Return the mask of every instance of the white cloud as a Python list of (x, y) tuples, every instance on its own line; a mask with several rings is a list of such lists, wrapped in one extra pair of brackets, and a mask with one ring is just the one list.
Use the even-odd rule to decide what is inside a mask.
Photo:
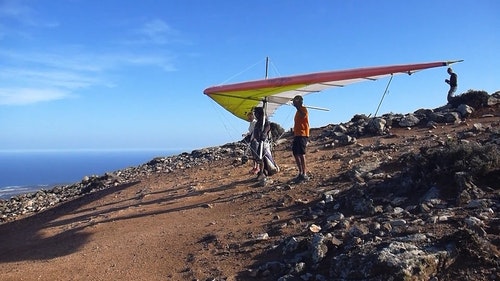
[(5, 0), (5, 1), (0, 2), (0, 18), (15, 18), (19, 19), (24, 17), (30, 13), (30, 9), (26, 6), (21, 4), (20, 1), (9, 0)]
[[(117, 76), (114, 72), (132, 66), (154, 66), (166, 71), (176, 71), (175, 67), (170, 58), (164, 55), (148, 55), (124, 53), (102, 54), (96, 55), (80, 51), (69, 53), (66, 49), (63, 53), (35, 52), (37, 53), (5, 51), (0, 49), (0, 83), (9, 87), (8, 93), (12, 93), (17, 84), (27, 87), (59, 89), (60, 93), (73, 92), (85, 88), (96, 86), (112, 87), (116, 84), (108, 77)], [(26, 104), (64, 98), (69, 95), (56, 95), (54, 90), (41, 92), (31, 91), (21, 88), (18, 95), (9, 94), (9, 95), (2, 94), (2, 104)], [(46, 100), (42, 95), (47, 94)], [(40, 95), (33, 94), (38, 92)], [(20, 97), (29, 97), (25, 99)]]
[(22, 25), (41, 27), (49, 28), (58, 26), (59, 24), (57, 22), (53, 22), (40, 19), (36, 18), (36, 13), (30, 6), (24, 5), (22, 1), (16, 0), (4, 0), (0, 2), (0, 19), (7, 19), (18, 23)]
[(63, 49), (55, 50), (40, 50), (34, 51), (24, 50), (4, 50), (0, 49), (0, 57), (3, 61), (3, 64), (20, 65), (30, 66), (30, 68), (63, 69), (74, 71), (95, 72), (99, 72), (105, 68), (109, 68), (107, 59), (103, 59), (103, 56), (95, 56), (90, 54), (86, 54), (85, 51), (80, 48), (72, 48), (67, 46)]
[(58, 46), (36, 47), (36, 37), (29, 38), (29, 43), (23, 44), (28, 36), (19, 36), (21, 32), (33, 30), (22, 28), (26, 26), (47, 28), (57, 26), (35, 18), (36, 11), (26, 5), (22, 1), (0, 0), (0, 20), (6, 19), (9, 23), (9, 27), (4, 26), (0, 21), (0, 41), (16, 33), (20, 43), (16, 43), (22, 48), (0, 48), (0, 84), (3, 88), (0, 94), (0, 105), (14, 104), (21, 105), (67, 98), (81, 89), (99, 86), (114, 87), (121, 71), (131, 67), (155, 67), (165, 71), (177, 71), (174, 63), (175, 57), (161, 46), (171, 42), (178, 37), (178, 32), (161, 20), (157, 19), (146, 22), (141, 27), (134, 30), (136, 40), (134, 44), (140, 44), (140, 46), (102, 46), (98, 49), (94, 46), (67, 44), (60, 42)]
[(22, 88), (0, 88), (0, 105), (26, 105), (41, 102), (49, 101), (58, 100), (66, 98), (70, 96), (67, 92), (56, 89), (44, 89)]
[(146, 43), (162, 44), (166, 44), (173, 40), (172, 38), (177, 36), (177, 31), (176, 31), (163, 21), (159, 19), (155, 19), (145, 23), (139, 30), (139, 33), (146, 37)]
[(120, 61), (125, 64), (141, 66), (155, 66), (160, 68), (166, 71), (175, 71), (177, 70), (174, 64), (172, 59), (164, 55), (122, 55), (120, 57)]
[(11, 69), (9, 70), (5, 70), (0, 74), (0, 78), (4, 78), (9, 81), (19, 81), (25, 84), (30, 85), (44, 86), (70, 89), (76, 89), (88, 87), (96, 84), (100, 84), (100, 81), (96, 78), (89, 77), (85, 74), (68, 71), (47, 70), (39, 71), (28, 69)]

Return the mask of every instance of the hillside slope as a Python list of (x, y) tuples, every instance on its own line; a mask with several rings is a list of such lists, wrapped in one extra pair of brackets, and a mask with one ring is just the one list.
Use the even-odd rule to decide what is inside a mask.
[(291, 182), (297, 172), (290, 150), (291, 136), (285, 134), (274, 147), (274, 155), (281, 169), (262, 187), (249, 172), (251, 164), (240, 161), (245, 147), (239, 143), (203, 149), (172, 157), (158, 158), (140, 166), (85, 180), (72, 186), (24, 196), (0, 203), (3, 222), (0, 226), (0, 280), (354, 280), (498, 280), (500, 234), (499, 213), (500, 163), (500, 104), (481, 101), (468, 110), (461, 103), (433, 110), (421, 110), (412, 114), (384, 116), (376, 119), (356, 115), (351, 122), (313, 129), (307, 157), (311, 180), (297, 184)]

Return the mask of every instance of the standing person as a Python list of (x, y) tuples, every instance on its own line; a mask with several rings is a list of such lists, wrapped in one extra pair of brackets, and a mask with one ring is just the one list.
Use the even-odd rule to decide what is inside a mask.
[(270, 124), (264, 114), (264, 111), (262, 107), (255, 107), (254, 110), (254, 114), (257, 121), (256, 122), (253, 132), (253, 140), (251, 144), (252, 153), (254, 153), (254, 159), (256, 159), (259, 167), (258, 172), (258, 179), (265, 178), (264, 170), (263, 155), (261, 155), (261, 150), (264, 151), (263, 145), (270, 131)]
[(458, 85), (457, 80), (457, 74), (453, 72), (452, 68), (448, 68), (447, 71), (450, 76), (450, 78), (449, 79), (445, 79), (445, 82), (450, 85), (450, 88), (448, 92), (447, 98), (448, 104), (453, 98), (453, 96), (456, 90)]
[(294, 136), (292, 146), (292, 152), (296, 162), (299, 171), (299, 175), (295, 178), (295, 182), (307, 181), (309, 178), (307, 174), (306, 158), (305, 158), (307, 143), (308, 145), (309, 131), (309, 126), (308, 113), (307, 108), (303, 106), (303, 96), (298, 95), (293, 98), (293, 106), (297, 109), (294, 119), (294, 123), (293, 132)]
[[(252, 148), (252, 143), (256, 141), (255, 140), (253, 134), (255, 126), (257, 122), (257, 120), (252, 109), (247, 115), (247, 119), (249, 122), (249, 127), (247, 133), (243, 134), (244, 139), (249, 145), (252, 151)], [(259, 171), (259, 165), (257, 161), (256, 162), (255, 154), (252, 152), (253, 160), (253, 167), (251, 171), (250, 169), (250, 174), (257, 174)]]

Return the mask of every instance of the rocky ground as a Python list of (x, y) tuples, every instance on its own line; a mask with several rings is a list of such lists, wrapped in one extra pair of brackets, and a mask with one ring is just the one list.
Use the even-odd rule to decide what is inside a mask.
[(265, 186), (261, 186), (254, 176), (249, 174), (251, 163), (242, 161), (245, 145), (237, 143), (197, 150), (172, 157), (156, 158), (143, 165), (98, 176), (87, 177), (79, 183), (15, 197), (0, 203), (0, 280), (393, 280), (499, 280), (500, 211), (500, 112), (499, 95), (476, 92), (441, 108), (422, 110), (409, 114), (395, 114), (372, 118), (357, 114), (350, 122), (313, 129), (307, 157), (311, 180), (300, 183), (291, 182), (297, 172), (290, 150), (291, 135), (286, 134), (274, 145), (274, 155), (281, 172), (269, 177)]

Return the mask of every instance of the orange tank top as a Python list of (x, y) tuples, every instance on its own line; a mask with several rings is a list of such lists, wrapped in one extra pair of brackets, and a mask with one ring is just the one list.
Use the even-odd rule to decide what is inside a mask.
[(294, 136), (302, 136), (309, 137), (309, 128), (308, 113), (307, 108), (306, 108), (302, 106), (300, 109), (301, 113), (302, 112), (306, 114), (301, 114), (298, 109), (296, 113), (295, 112), (294, 123), (294, 129), (293, 127)]

